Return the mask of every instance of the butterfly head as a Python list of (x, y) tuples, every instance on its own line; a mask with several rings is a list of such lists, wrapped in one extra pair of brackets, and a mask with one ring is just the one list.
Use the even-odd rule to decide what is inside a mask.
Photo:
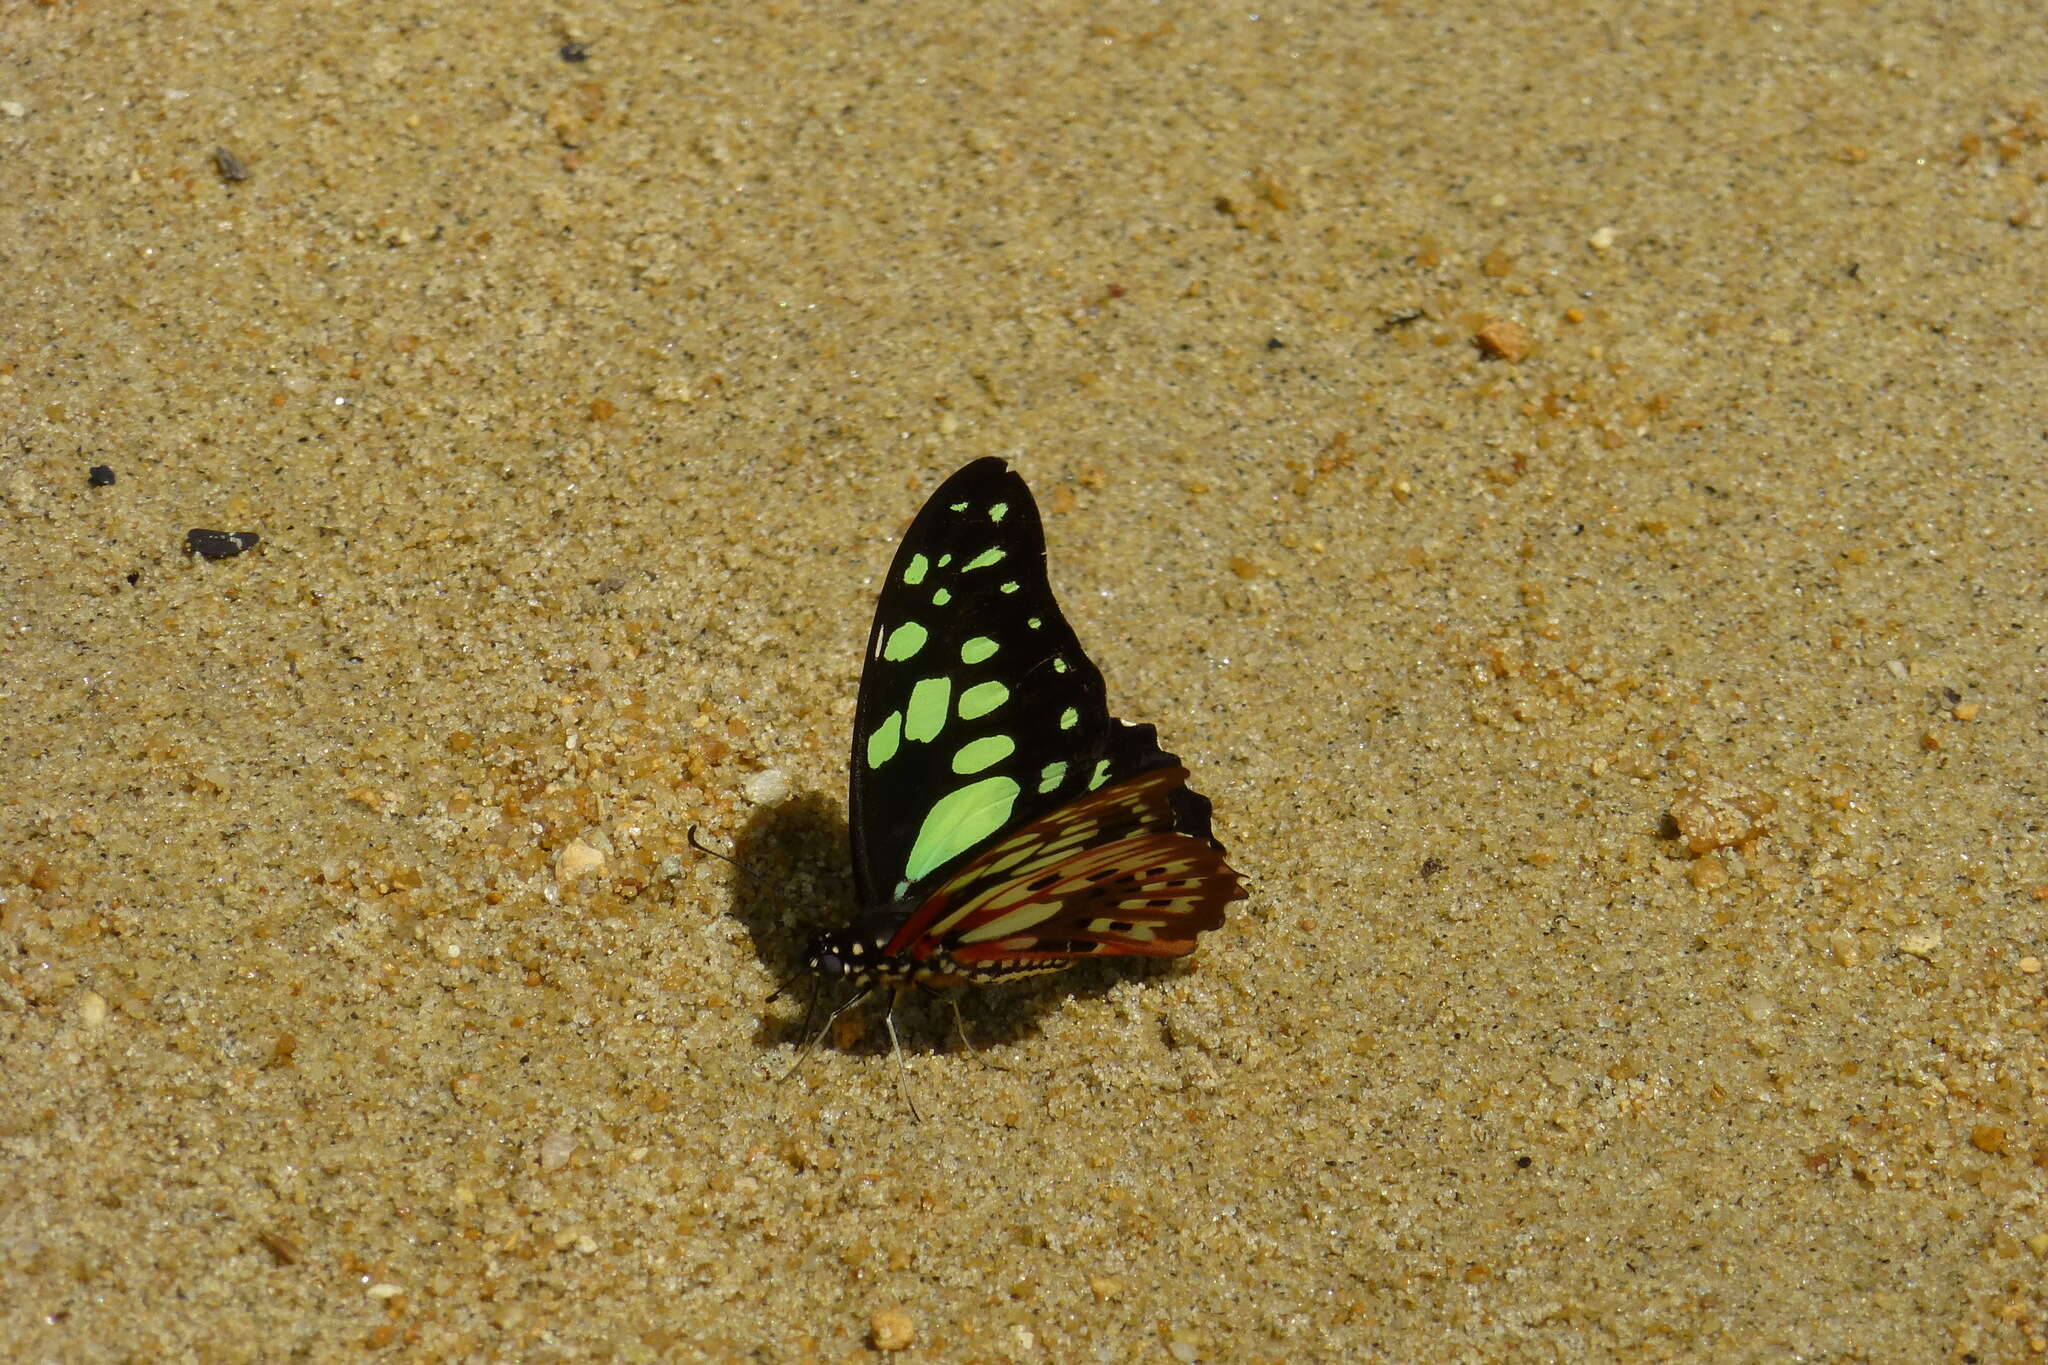
[(858, 986), (872, 985), (891, 977), (883, 942), (854, 929), (820, 931), (812, 935), (805, 946), (802, 957), (805, 967), (813, 976), (825, 981), (841, 981)]

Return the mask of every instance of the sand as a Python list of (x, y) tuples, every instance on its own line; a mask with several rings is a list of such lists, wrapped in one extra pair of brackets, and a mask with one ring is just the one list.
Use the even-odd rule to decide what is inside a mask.
[[(1, 1337), (21, 1360), (811, 1360), (2033, 1360), (2048, 1350), (2044, 730), (2048, 653), (2048, 29), (2032, 5), (1668, 6), (1042, 4), (172, 5), (77, 2), (0, 10), (0, 705)], [(984, 454), (1012, 460), (1044, 505), (1053, 580), (1117, 707), (1185, 756), (1253, 893), (1189, 960), (970, 991), (967, 1053), (935, 1003), (902, 1014), (913, 1119), (876, 1014), (858, 1014), (789, 1081), (807, 990), (769, 1000), (810, 930), (849, 918), (844, 769), (863, 638), (896, 537), (939, 477)], [(193, 529), (259, 537), (226, 558), (188, 552)], [(758, 880), (689, 848), (691, 825)]]

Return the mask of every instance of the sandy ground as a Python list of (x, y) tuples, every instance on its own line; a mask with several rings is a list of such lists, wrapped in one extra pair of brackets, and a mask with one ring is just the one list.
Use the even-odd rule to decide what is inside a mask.
[[(0, 11), (0, 763), (0, 1340), (32, 1360), (861, 1358), (957, 1360), (2028, 1360), (2048, 1350), (2045, 728), (2048, 700), (2048, 29), (2032, 4), (1632, 7), (1594, 22), (1576, 5), (607, 4), (461, 7), (371, 4), (13, 4)], [(1015, 461), (1045, 505), (1054, 580), (1118, 707), (1187, 757), (1255, 894), (1187, 962), (971, 993), (975, 1061), (934, 1006), (905, 1015), (914, 1123), (872, 1016), (786, 1082), (805, 993), (768, 1002), (808, 930), (848, 918), (843, 769), (862, 641), (894, 539), (938, 477), (988, 453)], [(692, 822), (759, 870), (758, 886), (687, 847)], [(189, 555), (193, 528), (260, 536), (238, 557)]]

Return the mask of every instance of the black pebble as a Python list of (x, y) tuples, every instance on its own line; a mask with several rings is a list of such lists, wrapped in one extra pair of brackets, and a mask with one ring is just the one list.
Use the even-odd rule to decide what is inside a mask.
[(186, 551), (210, 560), (217, 560), (236, 556), (254, 547), (259, 541), (258, 533), (246, 531), (232, 533), (208, 529), (193, 529), (186, 533)]
[(115, 485), (116, 480), (115, 472), (109, 465), (99, 464), (90, 467), (88, 474), (88, 484), (93, 487), (103, 487)]
[(562, 60), (568, 63), (575, 64), (584, 62), (588, 56), (588, 48), (586, 44), (578, 42), (570, 42), (562, 45), (559, 50), (559, 55)]

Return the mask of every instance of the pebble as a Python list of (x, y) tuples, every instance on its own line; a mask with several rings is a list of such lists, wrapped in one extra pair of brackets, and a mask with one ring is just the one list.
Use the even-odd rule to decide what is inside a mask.
[(185, 539), (186, 551), (208, 560), (218, 560), (237, 556), (258, 545), (260, 538), (257, 533), (248, 531), (232, 532), (200, 528), (187, 531)]
[(576, 1141), (573, 1134), (559, 1130), (547, 1135), (541, 1143), (539, 1159), (542, 1172), (551, 1173), (560, 1169), (568, 1163), (576, 1149)]
[(579, 838), (572, 840), (562, 848), (556, 859), (555, 870), (557, 881), (563, 884), (571, 883), (585, 875), (603, 868), (606, 862), (605, 853)]
[(742, 781), (742, 791), (748, 801), (755, 804), (771, 804), (783, 800), (789, 792), (789, 777), (780, 769), (770, 768), (750, 775)]
[(909, 1314), (900, 1308), (891, 1308), (876, 1312), (870, 1320), (870, 1339), (876, 1350), (887, 1352), (895, 1352), (907, 1349), (915, 1339), (915, 1323)]

